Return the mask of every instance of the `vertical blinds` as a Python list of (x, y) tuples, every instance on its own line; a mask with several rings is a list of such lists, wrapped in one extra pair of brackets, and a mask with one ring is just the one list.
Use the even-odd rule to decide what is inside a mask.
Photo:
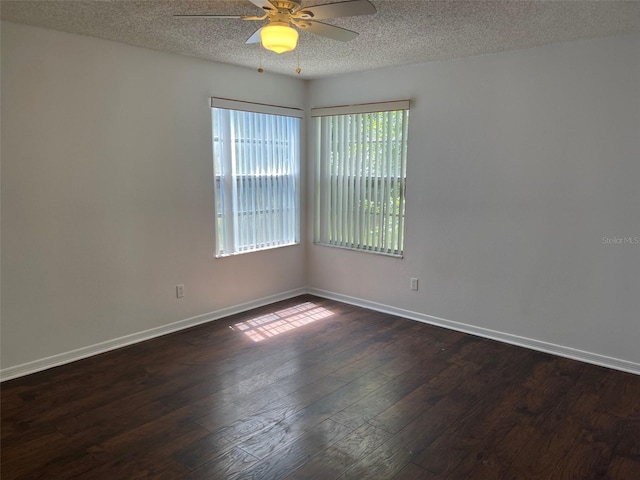
[(316, 208), (315, 239), (317, 243), (398, 256), (402, 256), (404, 240), (405, 194), (409, 101), (401, 101), (363, 105), (312, 109), (312, 116), (316, 118)]
[(279, 107), (250, 104), (222, 99), (212, 99), (212, 112), (214, 168), (214, 191), (217, 222), (216, 247), (216, 256), (223, 256), (293, 244), (299, 242), (299, 144), (301, 111)]

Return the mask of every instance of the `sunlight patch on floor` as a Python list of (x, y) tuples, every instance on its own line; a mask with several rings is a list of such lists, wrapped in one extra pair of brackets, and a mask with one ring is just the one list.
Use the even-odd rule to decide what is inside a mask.
[(242, 332), (255, 342), (259, 342), (286, 332), (323, 319), (333, 315), (333, 312), (323, 307), (317, 305), (311, 302), (306, 302), (301, 304), (271, 313), (266, 314), (240, 323), (235, 324), (233, 328)]

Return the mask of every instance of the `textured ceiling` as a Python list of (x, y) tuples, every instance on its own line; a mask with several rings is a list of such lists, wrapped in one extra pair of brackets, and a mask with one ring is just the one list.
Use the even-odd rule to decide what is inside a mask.
[[(258, 45), (244, 45), (245, 41), (262, 23), (230, 19), (174, 19), (173, 14), (259, 14), (260, 10), (247, 0), (193, 1), (109, 1), (61, 1), (1, 0), (1, 16), (3, 20), (87, 35), (165, 51), (254, 68), (260, 65), (260, 55), (265, 70), (294, 76), (299, 52), (303, 78), (313, 78), (396, 65), (400, 65), (463, 57), (579, 39), (640, 31), (640, 1), (581, 0), (561, 1), (500, 0), (496, 1), (468, 0), (433, 1), (371, 0), (378, 12), (374, 15), (326, 20), (332, 24), (359, 32), (359, 37), (352, 42), (342, 43), (301, 32), (297, 51), (280, 55), (260, 49)], [(337, 0), (302, 0), (302, 6), (309, 6), (332, 2)]]

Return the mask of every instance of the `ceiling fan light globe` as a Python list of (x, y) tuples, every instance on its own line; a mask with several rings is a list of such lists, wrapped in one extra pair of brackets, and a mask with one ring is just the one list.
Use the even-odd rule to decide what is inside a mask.
[(299, 34), (296, 29), (284, 22), (271, 22), (271, 23), (262, 28), (260, 32), (261, 41), (264, 48), (276, 52), (278, 54), (294, 50), (296, 48)]

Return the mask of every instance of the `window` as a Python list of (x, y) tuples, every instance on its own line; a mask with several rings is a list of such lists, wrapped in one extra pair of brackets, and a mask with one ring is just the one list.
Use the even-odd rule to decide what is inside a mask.
[(214, 196), (216, 219), (216, 256), (220, 257), (299, 243), (299, 176), (300, 124), (301, 110), (213, 98), (212, 105), (214, 184)]
[(316, 118), (316, 201), (315, 242), (322, 244), (398, 256), (403, 256), (407, 143), (409, 101), (399, 101), (374, 104), (312, 109), (312, 116)]

